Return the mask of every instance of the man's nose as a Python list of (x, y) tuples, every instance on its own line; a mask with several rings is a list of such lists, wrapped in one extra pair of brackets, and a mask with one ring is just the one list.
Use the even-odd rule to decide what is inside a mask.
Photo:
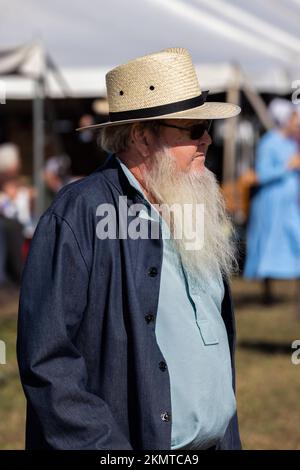
[(199, 145), (204, 144), (206, 145), (210, 145), (212, 143), (212, 139), (210, 135), (206, 130), (203, 135), (199, 140)]

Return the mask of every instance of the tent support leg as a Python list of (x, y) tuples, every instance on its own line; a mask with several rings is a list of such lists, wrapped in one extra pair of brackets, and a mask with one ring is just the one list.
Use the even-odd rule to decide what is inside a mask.
[(45, 209), (45, 186), (42, 177), (42, 173), (44, 165), (44, 80), (42, 78), (35, 81), (35, 94), (33, 102), (33, 146), (34, 168), (34, 185), (37, 191), (37, 196), (34, 209), (35, 217), (38, 219)]
[[(236, 139), (237, 131), (238, 117), (233, 117), (225, 122), (224, 150), (223, 157), (223, 173), (222, 177), (223, 183), (226, 183), (234, 181), (235, 177), (236, 146)], [(227, 93), (226, 101), (235, 104), (239, 105), (240, 97), (240, 87), (239, 78), (240, 74), (237, 68), (236, 80), (228, 90)]]

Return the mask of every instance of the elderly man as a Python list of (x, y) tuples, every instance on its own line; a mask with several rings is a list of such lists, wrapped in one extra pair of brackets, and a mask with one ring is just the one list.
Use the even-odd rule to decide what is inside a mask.
[(234, 389), (234, 353), (235, 329), (228, 279), (234, 260), (233, 249), (225, 233), (230, 226), (214, 176), (204, 166), (206, 152), (210, 144), (209, 120), (234, 116), (240, 111), (237, 106), (226, 103), (205, 102), (207, 92), (201, 92), (189, 53), (185, 49), (175, 48), (142, 57), (111, 70), (106, 77), (110, 113), (109, 122), (91, 127), (100, 130), (100, 144), (111, 154), (104, 166), (89, 176), (62, 189), (52, 205), (42, 217), (34, 237), (24, 274), (20, 298), (18, 352), (21, 377), (27, 400), (27, 449), (159, 449), (240, 449)]

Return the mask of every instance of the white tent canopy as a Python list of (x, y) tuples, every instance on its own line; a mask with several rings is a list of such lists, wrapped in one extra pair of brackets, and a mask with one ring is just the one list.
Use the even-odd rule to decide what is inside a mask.
[(33, 79), (37, 79), (43, 75), (45, 68), (45, 60), (43, 48), (36, 44), (28, 45), (21, 46), (13, 49), (5, 50), (0, 50), (0, 75), (12, 74), (27, 77)]
[[(108, 1), (92, 0), (81, 2), (52, 0), (36, 1), (1, 0), (1, 12), (0, 49), (6, 49), (37, 40), (54, 60), (69, 85), (73, 96), (100, 96), (105, 94), (105, 73), (116, 65), (141, 55), (172, 46), (187, 47), (192, 54), (202, 88), (208, 88), (213, 92), (226, 90), (235, 78), (235, 64), (239, 65), (259, 91), (286, 93), (291, 91), (293, 81), (300, 78), (300, 0), (251, 0), (173, 0), (112, 0)], [(33, 84), (29, 79), (5, 78), (7, 98), (27, 98), (33, 95)], [(48, 88), (50, 96), (61, 96), (62, 91), (49, 71)]]

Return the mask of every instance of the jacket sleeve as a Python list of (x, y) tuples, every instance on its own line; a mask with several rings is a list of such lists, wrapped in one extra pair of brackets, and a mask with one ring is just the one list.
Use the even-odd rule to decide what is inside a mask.
[(34, 411), (41, 426), (45, 440), (51, 449), (132, 449), (129, 442), (123, 435), (106, 402), (88, 390), (87, 368), (84, 359), (72, 341), (80, 324), (86, 306), (89, 280), (89, 273), (79, 245), (72, 229), (66, 220), (50, 212), (46, 212), (39, 223), (32, 242), (30, 251), (23, 274), (19, 306), (17, 353), (21, 379), (25, 394), (30, 406)]
[[(222, 307), (222, 315), (227, 331), (231, 356), (232, 372), (232, 383), (234, 392), (236, 395), (236, 381), (235, 360), (236, 338), (236, 328), (233, 303), (229, 278), (225, 277), (224, 280), (224, 286), (225, 292)], [(242, 450), (242, 446), (239, 431), (238, 415), (236, 411), (229, 423), (223, 438), (217, 446), (217, 450)]]

